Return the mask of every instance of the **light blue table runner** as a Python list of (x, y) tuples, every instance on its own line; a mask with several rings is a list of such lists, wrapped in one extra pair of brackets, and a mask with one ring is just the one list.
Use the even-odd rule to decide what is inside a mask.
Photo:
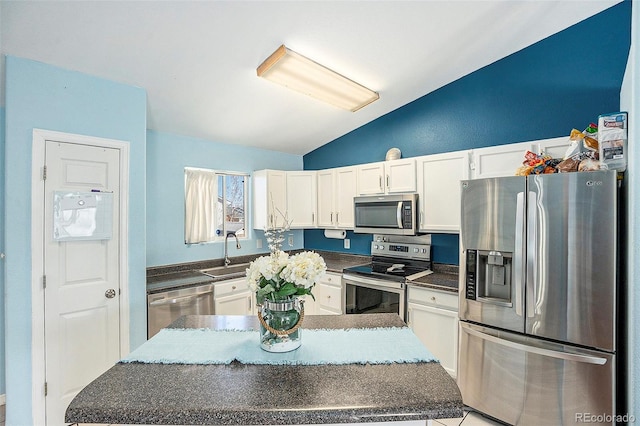
[(244, 364), (293, 365), (356, 364), (376, 364), (434, 362), (439, 362), (422, 344), (410, 328), (403, 327), (352, 329), (302, 329), (302, 346), (296, 350), (284, 353), (270, 353), (260, 348), (258, 331), (248, 330), (176, 329), (164, 329), (123, 359), (121, 363), (206, 364), (229, 364), (235, 360)]

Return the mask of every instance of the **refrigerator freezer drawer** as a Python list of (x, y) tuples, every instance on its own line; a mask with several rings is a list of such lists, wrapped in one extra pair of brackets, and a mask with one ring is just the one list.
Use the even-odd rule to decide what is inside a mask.
[(512, 425), (572, 425), (584, 424), (585, 417), (597, 414), (612, 421), (615, 411), (615, 356), (609, 353), (587, 350), (461, 322), (460, 327), (460, 351), (458, 371), (458, 384), (461, 390), (464, 404)]

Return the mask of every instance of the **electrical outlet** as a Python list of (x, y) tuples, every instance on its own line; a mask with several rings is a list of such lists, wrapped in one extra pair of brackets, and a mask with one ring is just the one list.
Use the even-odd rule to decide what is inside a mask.
[(350, 239), (344, 239), (344, 248), (346, 249), (350, 249)]
[(288, 245), (292, 247), (294, 244), (294, 237), (293, 235), (289, 235), (288, 238)]
[(261, 248), (263, 247), (263, 243), (262, 239), (258, 238), (256, 241), (256, 248), (260, 249)]

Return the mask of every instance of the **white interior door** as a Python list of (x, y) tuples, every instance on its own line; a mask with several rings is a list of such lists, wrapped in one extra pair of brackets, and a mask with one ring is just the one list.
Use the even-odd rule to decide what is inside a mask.
[[(119, 232), (120, 190), (119, 149), (47, 141), (45, 149), (46, 166), (44, 223), (45, 319), (45, 334), (46, 418), (48, 426), (63, 424), (65, 410), (72, 399), (82, 388), (117, 362), (120, 354), (120, 326), (119, 322), (120, 298)], [(62, 194), (79, 195), (100, 201), (112, 197), (111, 207), (101, 211), (93, 219), (89, 203), (78, 208), (85, 216), (75, 222), (78, 226), (87, 224), (102, 227), (111, 236), (96, 240), (73, 237), (63, 240), (54, 238), (54, 224), (60, 231), (61, 221), (54, 220), (54, 208), (60, 208), (59, 203), (54, 206), (54, 197)], [(84, 234), (76, 229), (71, 235)]]

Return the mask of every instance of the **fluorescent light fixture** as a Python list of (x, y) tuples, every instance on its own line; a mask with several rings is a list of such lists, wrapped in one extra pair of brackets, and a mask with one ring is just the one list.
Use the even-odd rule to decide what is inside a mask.
[(257, 75), (294, 90), (326, 102), (343, 109), (355, 111), (379, 99), (379, 94), (311, 60), (289, 49), (282, 45), (257, 68)]

